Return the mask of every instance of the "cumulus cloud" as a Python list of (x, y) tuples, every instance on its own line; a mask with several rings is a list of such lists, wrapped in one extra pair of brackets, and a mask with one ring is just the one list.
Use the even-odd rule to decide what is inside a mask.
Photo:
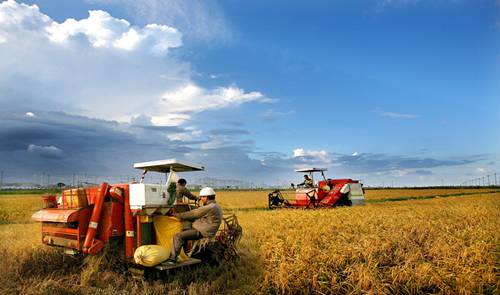
[(97, 10), (89, 11), (89, 17), (81, 20), (69, 19), (61, 23), (54, 21), (49, 17), (40, 12), (38, 6), (34, 5), (19, 4), (13, 0), (8, 0), (0, 4), (0, 27), (3, 32), (3, 36), (6, 42), (13, 37), (11, 33), (20, 31), (38, 33), (40, 38), (47, 37), (51, 42), (65, 44), (77, 40), (78, 34), (86, 37), (90, 45), (97, 48), (112, 48), (130, 51), (147, 51), (160, 55), (166, 54), (168, 49), (182, 46), (182, 36), (178, 29), (164, 25), (149, 24), (142, 28), (134, 27), (126, 20), (115, 18), (105, 11)]
[(259, 92), (246, 92), (236, 86), (220, 87), (213, 89), (205, 89), (192, 82), (192, 71), (190, 63), (179, 59), (171, 54), (169, 50), (183, 46), (182, 34), (177, 28), (163, 24), (149, 23), (141, 26), (133, 25), (127, 20), (115, 18), (106, 11), (98, 10), (89, 11), (89, 17), (78, 20), (70, 18), (59, 23), (42, 13), (37, 5), (26, 5), (10, 0), (0, 4), (0, 35), (5, 41), (0, 44), (0, 56), (11, 56), (15, 58), (0, 59), (0, 102), (4, 107), (15, 110), (21, 100), (24, 107), (36, 111), (43, 105), (44, 110), (61, 111), (96, 118), (130, 123), (140, 115), (148, 116), (151, 124), (161, 126), (179, 126), (193, 119), (193, 113), (233, 106), (253, 101), (262, 103), (271, 101)]
[(324, 150), (306, 150), (302, 148), (298, 148), (293, 150), (293, 158), (297, 158), (301, 160), (301, 162), (316, 162), (324, 164), (329, 164), (333, 160), (331, 160), (329, 152), (328, 152)]
[(182, 34), (175, 28), (164, 25), (153, 24), (149, 24), (142, 28), (132, 27), (128, 21), (112, 17), (109, 13), (99, 10), (89, 11), (89, 17), (78, 21), (74, 19), (68, 19), (62, 23), (52, 22), (52, 25), (46, 27), (48, 37), (52, 42), (61, 43), (66, 43), (70, 38), (81, 34), (87, 37), (91, 45), (98, 48), (115, 48), (130, 51), (137, 51), (141, 50), (150, 52), (159, 55), (163, 55), (167, 53), (168, 49), (178, 47), (182, 45)]

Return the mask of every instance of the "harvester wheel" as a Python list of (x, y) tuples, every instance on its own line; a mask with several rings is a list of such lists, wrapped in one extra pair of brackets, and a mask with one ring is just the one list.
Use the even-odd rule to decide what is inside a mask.
[(280, 191), (281, 190), (276, 190), (268, 194), (268, 207), (271, 209), (278, 207), (281, 207), (285, 202), (285, 200)]

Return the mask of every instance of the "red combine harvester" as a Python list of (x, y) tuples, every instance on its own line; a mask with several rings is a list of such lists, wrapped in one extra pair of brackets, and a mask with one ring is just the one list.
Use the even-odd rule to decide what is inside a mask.
[[(325, 168), (307, 168), (294, 170), (297, 172), (306, 173), (312, 181), (312, 187), (297, 187), (295, 191), (295, 199), (291, 200), (284, 197), (285, 194), (278, 189), (268, 194), (268, 205), (270, 209), (283, 208), (329, 208), (339, 206), (349, 206), (364, 205), (364, 191), (360, 182), (356, 180), (348, 179), (327, 179), (324, 174)], [(314, 172), (320, 172), (323, 179), (314, 183)], [(296, 187), (292, 184), (294, 188)]]
[[(109, 184), (104, 182), (99, 186), (64, 190), (61, 197), (53, 195), (43, 197), (44, 209), (33, 214), (32, 219), (36, 221), (42, 222), (42, 240), (44, 244), (61, 247), (65, 253), (75, 255), (79, 254), (90, 255), (99, 253), (107, 243), (114, 247), (119, 247), (123, 259), (134, 264), (134, 251), (142, 245), (155, 244), (157, 240), (153, 222), (154, 216), (163, 215), (174, 211), (183, 212), (198, 206), (193, 203), (176, 203), (175, 186), (177, 172), (202, 171), (205, 167), (179, 162), (173, 159), (133, 164), (135, 168), (144, 170), (140, 183), (131, 183)], [(234, 247), (241, 233), (241, 228), (238, 224), (236, 216), (224, 216), (224, 220), (214, 241), (223, 243), (225, 247)], [(166, 174), (166, 184), (149, 184), (143, 183), (144, 177), (149, 170)], [(174, 266), (168, 266), (160, 264), (156, 266), (156, 270), (164, 270), (202, 262), (201, 259), (190, 258)]]

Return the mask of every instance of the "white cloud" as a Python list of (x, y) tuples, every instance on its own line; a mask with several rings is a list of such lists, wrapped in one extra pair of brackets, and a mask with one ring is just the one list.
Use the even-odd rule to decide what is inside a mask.
[(272, 102), (275, 100), (265, 97), (261, 92), (245, 92), (243, 89), (232, 86), (228, 87), (221, 87), (211, 90), (204, 89), (192, 83), (189, 83), (174, 91), (165, 92), (162, 98), (162, 104), (164, 105), (165, 109), (171, 112), (194, 113), (209, 110), (214, 110), (230, 106), (239, 105), (243, 103), (255, 101), (253, 102), (267, 103)]
[(352, 153), (352, 156), (357, 156), (360, 154), (356, 151)]
[(25, 4), (19, 4), (13, 0), (8, 0), (0, 3), (0, 26), (5, 28), (6, 27), (17, 27), (21, 26), (29, 30), (39, 30), (45, 26), (50, 24), (52, 22), (48, 16), (41, 14), (37, 5), (30, 6)]
[(25, 115), (27, 117), (33, 117), (36, 115), (32, 112), (26, 112)]
[(177, 126), (181, 125), (190, 119), (191, 119), (191, 116), (184, 114), (165, 114), (167, 115), (159, 116), (152, 116), (151, 119), (151, 123), (156, 126)]
[(51, 146), (42, 146), (33, 144), (29, 144), (27, 148), (27, 152), (35, 155), (47, 158), (57, 158), (62, 156), (63, 155), (63, 151), (59, 148), (55, 146), (49, 145)]
[(0, 56), (10, 56), (14, 58), (0, 59), (0, 101), (3, 109), (16, 109), (18, 101), (23, 101), (23, 108), (29, 108), (34, 112), (40, 109), (63, 112), (101, 119), (130, 122), (141, 114), (147, 116), (152, 124), (160, 126), (177, 126), (193, 119), (193, 113), (236, 105), (252, 101), (261, 102), (272, 101), (259, 92), (247, 92), (235, 86), (221, 87), (210, 90), (197, 86), (191, 79), (193, 72), (189, 63), (169, 55), (169, 49), (182, 46), (182, 35), (175, 27), (150, 23), (140, 27), (132, 25), (128, 20), (116, 18), (102, 10), (90, 11), (88, 17), (80, 20), (68, 19), (60, 23), (43, 14), (36, 5), (24, 5), (11, 0), (0, 3), (0, 34), (5, 40), (0, 47)]
[(379, 114), (380, 116), (385, 117), (395, 118), (402, 119), (415, 119), (419, 117), (418, 115), (412, 114), (408, 114), (393, 112), (384, 112)]
[(130, 51), (144, 51), (153, 53), (159, 55), (163, 55), (167, 53), (168, 49), (182, 46), (182, 35), (177, 29), (165, 25), (149, 24), (142, 28), (133, 28), (127, 20), (115, 18), (105, 11), (99, 10), (89, 11), (89, 17), (78, 21), (74, 19), (68, 19), (62, 23), (52, 22), (52, 25), (46, 27), (48, 37), (52, 42), (63, 43), (69, 42), (70, 38), (81, 34), (86, 36), (93, 47), (100, 48), (115, 48)]
[(293, 150), (293, 158), (311, 158), (315, 160), (318, 160), (326, 164), (331, 163), (331, 159), (329, 154), (327, 151), (323, 150), (306, 150), (302, 148), (298, 148)]

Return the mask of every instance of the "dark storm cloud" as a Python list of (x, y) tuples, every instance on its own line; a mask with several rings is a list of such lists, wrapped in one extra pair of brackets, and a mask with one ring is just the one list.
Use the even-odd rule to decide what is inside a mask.
[(38, 142), (55, 138), (56, 134), (49, 130), (39, 130), (30, 128), (22, 127), (12, 127), (7, 129), (3, 125), (0, 129), (0, 147), (0, 151), (6, 151), (25, 150), (28, 146), (30, 142)]
[[(169, 157), (177, 157), (185, 153), (192, 152), (192, 148), (181, 143), (170, 142), (166, 137), (164, 130), (148, 129), (138, 133), (129, 125), (110, 121), (98, 120), (55, 112), (48, 112), (34, 111), (34, 116), (27, 116), (23, 114), (0, 113), (0, 160), (3, 169), (9, 169), (29, 173), (36, 171), (51, 171), (61, 173), (68, 173), (82, 171), (88, 171), (92, 173), (119, 173), (124, 170), (129, 170), (133, 162)], [(175, 131), (183, 131), (181, 128)]]
[[(242, 140), (235, 136), (249, 134), (243, 129), (225, 128), (209, 130), (209, 140), (199, 135), (188, 141), (168, 140), (168, 134), (181, 134), (192, 135), (192, 131), (179, 127), (155, 128), (95, 119), (58, 112), (48, 112), (28, 110), (34, 114), (0, 112), (0, 161), (3, 170), (11, 170), (28, 174), (42, 171), (64, 175), (83, 172), (98, 175), (117, 175), (138, 173), (131, 168), (132, 163), (159, 159), (174, 158), (200, 164), (206, 167), (206, 171), (193, 177), (201, 177), (205, 176), (263, 182), (271, 184), (295, 177), (294, 169), (300, 166), (328, 167), (330, 177), (341, 175), (387, 173), (398, 170), (406, 170), (408, 175), (426, 176), (432, 174), (432, 168), (464, 165), (480, 161), (487, 156), (471, 156), (442, 159), (427, 157), (415, 157), (362, 153), (355, 156), (335, 153), (305, 153), (297, 158), (285, 153), (260, 151), (254, 147), (255, 142), (251, 140)], [(215, 138), (228, 138), (218, 145), (208, 148)]]
[[(236, 179), (259, 180), (273, 180), (272, 174), (276, 172), (276, 167), (262, 165), (260, 160), (251, 158), (253, 140), (230, 142), (216, 148), (201, 148), (209, 140), (197, 137), (190, 141), (168, 140), (168, 134), (191, 134), (192, 130), (186, 130), (178, 127), (172, 128), (154, 128), (94, 119), (57, 112), (45, 112), (33, 110), (33, 116), (28, 116), (23, 113), (0, 113), (0, 160), (3, 170), (8, 170), (27, 175), (44, 172), (54, 175), (68, 175), (86, 173), (94, 175), (119, 175), (126, 174), (135, 175), (136, 172), (131, 167), (134, 162), (138, 162), (169, 158), (174, 158), (200, 164), (207, 167), (207, 171), (193, 177), (207, 176)], [(243, 130), (218, 129), (214, 132), (239, 135), (248, 133)]]

